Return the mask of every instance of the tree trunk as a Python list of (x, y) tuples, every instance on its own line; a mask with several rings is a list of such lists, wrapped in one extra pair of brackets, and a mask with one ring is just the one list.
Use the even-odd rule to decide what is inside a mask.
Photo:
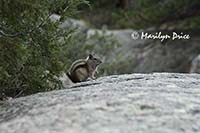
[(128, 6), (129, 0), (118, 0), (117, 7), (124, 9), (128, 9)]

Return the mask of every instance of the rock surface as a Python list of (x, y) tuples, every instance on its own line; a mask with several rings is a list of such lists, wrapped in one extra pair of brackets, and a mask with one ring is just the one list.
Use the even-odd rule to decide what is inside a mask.
[(153, 73), (155, 74), (138, 74), (115, 76), (103, 77), (93, 81), (84, 82), (80, 84), (75, 84), (72, 88), (44, 93), (41, 93), (30, 96), (14, 99), (0, 103), (0, 132), (3, 133), (95, 133), (126, 133), (135, 132), (150, 133), (148, 132), (159, 133), (200, 132), (200, 75), (196, 74)]
[(198, 55), (192, 62), (190, 73), (200, 73), (200, 55)]
[[(194, 36), (191, 32), (191, 38), (188, 40), (176, 40), (172, 41), (170, 40), (162, 42), (158, 40), (157, 41), (149, 40), (144, 40), (138, 39), (134, 40), (131, 36), (132, 33), (136, 31), (133, 30), (111, 30), (107, 32), (114, 35), (113, 36), (118, 40), (121, 45), (122, 46), (118, 48), (113, 51), (118, 51), (118, 53), (112, 56), (106, 58), (111, 65), (114, 64), (113, 71), (115, 71), (119, 73), (117, 74), (132, 73), (140, 73), (163, 72), (174, 72), (189, 73), (191, 68), (190, 68), (192, 60), (197, 56), (200, 54), (200, 49), (199, 40), (200, 42), (199, 33), (195, 35)], [(145, 33), (149, 31), (142, 30), (140, 31), (138, 31), (138, 33), (143, 32)], [(111, 61), (116, 58), (117, 58), (117, 62), (113, 62)], [(123, 67), (118, 67), (121, 66)]]
[[(72, 57), (76, 57), (76, 59), (83, 57), (83, 53), (87, 53), (94, 52), (106, 59), (102, 68), (102, 72), (99, 72), (103, 75), (119, 74), (134, 73), (145, 73), (160, 72), (189, 73), (191, 69), (193, 59), (200, 54), (200, 47), (199, 43), (200, 39), (200, 31), (184, 31), (183, 34), (188, 34), (192, 37), (188, 40), (179, 39), (173, 40), (166, 40), (162, 42), (159, 40), (147, 40), (139, 38), (137, 39), (133, 39), (133, 33), (137, 32), (140, 37), (142, 32), (146, 33), (150, 33), (150, 31), (154, 31), (153, 34), (160, 31), (158, 29), (156, 30), (155, 28), (143, 29), (136, 31), (132, 29), (116, 30), (107, 30), (106, 28), (98, 29), (94, 29), (90, 27), (83, 21), (69, 18), (61, 24), (60, 28), (67, 30), (76, 28), (78, 32), (75, 32), (76, 37), (75, 37), (78, 41), (74, 43), (73, 48), (69, 50), (74, 52), (69, 53), (71, 60), (76, 60)], [(56, 16), (52, 16), (53, 21), (57, 21), (58, 16), (54, 15)], [(108, 45), (115, 39), (114, 45), (110, 46)], [(173, 32), (166, 33), (162, 32), (163, 35), (167, 34), (171, 35)], [(103, 40), (101, 36), (105, 37)], [(112, 36), (113, 40), (109, 38)], [(96, 39), (100, 37), (101, 39)]]
[[(199, 43), (200, 39), (199, 37), (200, 33), (194, 34), (191, 33), (191, 38), (188, 40), (169, 40), (162, 42), (159, 40), (154, 40), (136, 39), (134, 40), (131, 33), (138, 32), (140, 36), (143, 31), (145, 33), (149, 31), (148, 29), (146, 30), (135, 31), (131, 29), (121, 30), (106, 30), (106, 31), (94, 29), (88, 29), (86, 33), (87, 41), (92, 44), (94, 43), (97, 47), (94, 47), (94, 51), (99, 51), (99, 45), (102, 47), (106, 47), (107, 43), (103, 43), (94, 41), (90, 37), (96, 34), (104, 36), (108, 38), (111, 34), (116, 41), (120, 44), (111, 50), (109, 51), (110, 55), (105, 56), (106, 59), (105, 66), (111, 66), (112, 68), (111, 72), (107, 72), (112, 75), (113, 73), (117, 74), (134, 73), (140, 73), (163, 72), (174, 72), (189, 73), (191, 68), (190, 69), (193, 59), (200, 54), (200, 47)], [(107, 70), (106, 67), (102, 69)], [(106, 50), (102, 50), (103, 52)], [(172, 32), (168, 33), (169, 34)]]

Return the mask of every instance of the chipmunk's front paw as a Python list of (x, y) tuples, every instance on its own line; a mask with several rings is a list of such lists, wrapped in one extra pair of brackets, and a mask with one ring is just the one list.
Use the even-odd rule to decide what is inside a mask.
[(97, 79), (95, 76), (91, 76), (92, 81), (93, 80)]
[(96, 80), (97, 78), (96, 77), (92, 77), (92, 80)]

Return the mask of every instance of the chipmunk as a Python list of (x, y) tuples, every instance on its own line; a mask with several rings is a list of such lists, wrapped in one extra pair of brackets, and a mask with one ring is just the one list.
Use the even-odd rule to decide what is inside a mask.
[(80, 59), (75, 61), (71, 66), (68, 72), (67, 71), (67, 75), (72, 82), (75, 83), (85, 81), (90, 77), (92, 79), (96, 79), (95, 74), (97, 71), (98, 66), (103, 62), (98, 58), (95, 58), (92, 54), (88, 54), (90, 55), (85, 59)]

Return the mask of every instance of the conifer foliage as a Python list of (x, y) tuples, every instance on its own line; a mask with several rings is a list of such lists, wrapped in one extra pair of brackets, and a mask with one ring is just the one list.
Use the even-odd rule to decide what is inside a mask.
[[(52, 22), (49, 17), (55, 12), (58, 11), (61, 16), (61, 20), (63, 20), (67, 17), (72, 15), (77, 12), (77, 6), (81, 4), (86, 4), (88, 1), (80, 0), (1, 0), (0, 3), (0, 100), (4, 97), (16, 97), (34, 93), (42, 91), (46, 91), (60, 88), (61, 85), (56, 77), (65, 69), (65, 63), (62, 58), (68, 59), (63, 55), (68, 51), (63, 51), (63, 47), (67, 48), (66, 47), (71, 44), (73, 40), (69, 36), (75, 31), (71, 30), (63, 30), (57, 27), (62, 21)], [(64, 41), (58, 41), (62, 39)]]

